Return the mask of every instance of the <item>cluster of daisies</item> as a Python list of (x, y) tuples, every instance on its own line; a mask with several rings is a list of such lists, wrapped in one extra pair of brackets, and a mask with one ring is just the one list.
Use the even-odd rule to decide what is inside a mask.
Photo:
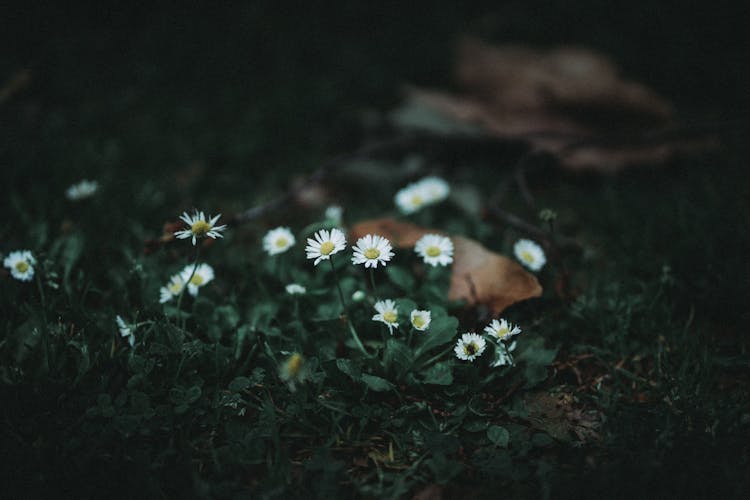
[[(179, 272), (171, 276), (167, 284), (160, 289), (160, 303), (165, 303), (181, 296), (186, 288), (190, 295), (194, 297), (198, 295), (199, 289), (213, 280), (215, 276), (213, 268), (209, 264), (197, 262), (187, 265)], [(226, 229), (226, 225), (215, 225), (221, 216), (220, 214), (213, 217), (207, 217), (203, 211), (196, 211), (193, 215), (184, 212), (179, 218), (186, 224), (188, 228), (174, 232), (175, 237), (179, 239), (191, 239), (193, 245), (197, 245), (197, 240), (206, 237), (215, 239), (224, 237), (222, 232)]]
[[(374, 234), (368, 234), (358, 239), (354, 247), (351, 259), (352, 265), (362, 265), (366, 268), (373, 268), (384, 267), (395, 255), (390, 241), (385, 237)], [(307, 238), (305, 250), (307, 259), (313, 260), (315, 267), (323, 261), (331, 260), (333, 256), (347, 249), (347, 241), (344, 232), (337, 228), (318, 230), (311, 238)], [(427, 264), (434, 266), (445, 266), (453, 262), (454, 247), (452, 241), (447, 237), (435, 234), (429, 234), (422, 237), (415, 245), (415, 251), (423, 260)], [(278, 227), (267, 232), (263, 239), (263, 248), (269, 255), (274, 256), (288, 251), (296, 242), (295, 236), (288, 227)]]
[[(445, 200), (450, 193), (449, 184), (437, 177), (426, 177), (399, 190), (395, 197), (395, 203), (404, 214), (411, 214), (426, 206)], [(181, 298), (185, 291), (195, 298), (200, 289), (214, 279), (215, 273), (210, 265), (196, 261), (169, 278), (165, 286), (160, 288), (160, 304)], [(395, 255), (390, 241), (381, 235), (368, 234), (358, 239), (352, 248), (351, 263), (373, 269), (386, 266)], [(332, 263), (333, 256), (347, 249), (346, 235), (342, 230), (335, 228), (319, 230), (306, 240), (305, 253), (315, 266), (326, 260)], [(196, 211), (191, 215), (186, 212), (179, 217), (187, 226), (173, 234), (177, 239), (189, 239), (194, 246), (202, 238), (222, 238), (227, 225), (216, 225), (221, 215), (207, 217), (203, 211)], [(414, 252), (429, 266), (447, 266), (453, 262), (454, 246), (450, 238), (439, 234), (426, 234), (415, 243)], [(493, 321), (483, 330), (487, 337), (495, 346), (495, 358), (491, 366), (502, 366), (514, 363), (511, 355), (517, 342), (507, 343), (522, 330), (502, 319)], [(31, 281), (35, 274), (36, 260), (30, 250), (18, 250), (7, 254), (3, 263), (13, 277), (22, 281)], [(523, 265), (534, 271), (540, 270), (546, 263), (545, 254), (539, 245), (529, 239), (519, 239), (512, 248), (516, 257)], [(271, 257), (286, 252), (296, 244), (296, 239), (289, 227), (278, 227), (269, 231), (263, 238), (263, 248)], [(487, 340), (473, 331), (461, 335), (454, 348), (456, 358), (472, 362), (487, 349)], [(384, 324), (392, 336), (400, 327), (398, 306), (393, 299), (376, 300), (372, 320)], [(66, 192), (67, 199), (78, 201), (92, 196), (98, 191), (98, 182), (84, 180), (69, 187)], [(418, 332), (428, 332), (431, 322), (430, 310), (414, 309), (408, 315), (408, 326)], [(135, 324), (129, 324), (118, 314), (116, 321), (120, 334), (133, 347), (135, 340)], [(324, 215), (328, 222), (337, 225), (341, 224), (343, 210), (338, 206), (330, 206)], [(286, 292), (290, 295), (306, 294), (306, 287), (296, 283), (286, 285)], [(292, 356), (288, 361), (289, 373), (299, 371), (302, 361)], [(365, 298), (363, 291), (356, 291), (352, 298), (357, 302)]]
[[(491, 365), (493, 367), (505, 366), (513, 364), (513, 359), (511, 353), (516, 349), (516, 342), (512, 341), (509, 345), (507, 342), (522, 331), (520, 327), (510, 324), (506, 319), (494, 319), (489, 325), (485, 327), (484, 332), (495, 346), (495, 358)], [(473, 332), (468, 332), (463, 334), (454, 347), (454, 351), (457, 358), (471, 362), (482, 355), (487, 347), (487, 342), (483, 336)]]
[[(398, 308), (395, 302), (389, 299), (377, 301), (374, 305), (376, 313), (371, 320), (384, 323), (388, 328), (392, 336), (394, 329), (399, 329)], [(427, 310), (421, 310), (415, 309), (410, 312), (409, 319), (410, 325), (414, 330), (422, 332), (427, 331), (431, 322), (431, 312)]]

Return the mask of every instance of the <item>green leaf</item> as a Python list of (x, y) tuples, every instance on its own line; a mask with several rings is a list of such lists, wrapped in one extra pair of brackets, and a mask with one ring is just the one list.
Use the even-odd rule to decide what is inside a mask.
[(192, 403), (198, 400), (201, 396), (202, 392), (200, 387), (196, 385), (189, 388), (185, 393), (185, 402), (188, 404)]
[(241, 376), (237, 377), (229, 384), (228, 389), (233, 392), (239, 392), (251, 386), (252, 382), (246, 377)]
[(487, 436), (490, 441), (498, 447), (507, 448), (510, 439), (510, 435), (507, 429), (503, 427), (495, 425), (491, 425), (487, 430)]
[(64, 267), (63, 278), (63, 282), (66, 293), (70, 295), (72, 291), (70, 280), (71, 273), (74, 266), (80, 257), (83, 250), (84, 244), (83, 237), (77, 234), (68, 238), (63, 249), (62, 255), (62, 259)]
[(395, 387), (390, 382), (380, 377), (367, 374), (362, 374), (361, 380), (371, 389), (377, 392), (381, 392), (389, 390)]
[(531, 339), (516, 359), (525, 362), (524, 376), (526, 379), (526, 388), (532, 387), (543, 381), (547, 378), (547, 368), (555, 359), (557, 352), (557, 348), (551, 349), (544, 348), (544, 339), (539, 337)]
[[(415, 284), (415, 280), (412, 274), (400, 267), (394, 266), (390, 266), (386, 268), (386, 273), (390, 281), (405, 291), (410, 291), (414, 289)], [(407, 311), (408, 314), (411, 311)]]
[(336, 359), (336, 365), (339, 370), (350, 377), (353, 381), (359, 381), (361, 378), (361, 371), (359, 366), (352, 361), (348, 359)]
[(419, 336), (424, 339), (418, 346), (416, 350), (416, 355), (418, 356), (444, 344), (452, 342), (455, 338), (458, 326), (458, 319), (451, 316), (439, 318), (433, 319), (427, 332)]
[(449, 362), (440, 362), (432, 366), (424, 372), (424, 382), (428, 384), (441, 385), (451, 385), (453, 381), (453, 377), (451, 365)]
[(402, 342), (393, 338), (387, 339), (387, 341), (383, 356), (383, 365), (386, 370), (390, 370), (400, 375), (406, 372), (413, 364), (413, 357), (411, 349)]

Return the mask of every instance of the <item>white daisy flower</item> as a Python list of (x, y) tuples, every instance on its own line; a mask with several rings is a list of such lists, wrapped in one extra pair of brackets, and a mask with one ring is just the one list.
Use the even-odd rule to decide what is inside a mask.
[(441, 178), (432, 176), (421, 179), (418, 184), (427, 196), (427, 203), (432, 204), (440, 202), (446, 199), (450, 192), (449, 184)]
[(165, 303), (180, 295), (184, 287), (184, 280), (180, 274), (172, 276), (166, 286), (160, 288), (160, 303)]
[(189, 227), (189, 229), (177, 231), (173, 234), (180, 239), (192, 238), (192, 244), (196, 246), (196, 240), (205, 237), (209, 237), (214, 239), (223, 237), (224, 236), (220, 233), (226, 229), (227, 225), (216, 226), (215, 224), (221, 216), (221, 213), (212, 218), (207, 218), (204, 213), (196, 210), (192, 216), (185, 212), (180, 217)]
[(294, 236), (288, 227), (279, 227), (272, 230), (268, 231), (263, 240), (263, 246), (265, 251), (271, 256), (285, 252), (295, 244), (295, 238)]
[(429, 193), (418, 183), (414, 183), (408, 185), (397, 192), (394, 199), (396, 206), (405, 214), (411, 214), (416, 212), (429, 203)]
[(291, 284), (286, 285), (285, 289), (287, 294), (292, 295), (298, 295), (305, 294), (307, 290), (306, 289), (305, 287), (299, 284), (295, 283), (291, 283)]
[(209, 264), (202, 263), (197, 266), (193, 274), (193, 269), (194, 265), (188, 265), (180, 273), (182, 280), (187, 283), (188, 291), (192, 296), (198, 296), (198, 289), (214, 279), (214, 270)]
[(420, 238), (415, 245), (415, 252), (422, 257), (425, 263), (434, 266), (445, 266), (453, 262), (454, 245), (450, 239), (444, 236), (435, 234), (427, 234)]
[(314, 239), (310, 238), (307, 239), (307, 247), (305, 248), (308, 259), (315, 259), (314, 264), (316, 267), (321, 260), (329, 260), (332, 255), (338, 253), (346, 248), (346, 239), (344, 233), (336, 227), (329, 231), (324, 229), (320, 230), (314, 235)]
[(499, 320), (495, 319), (484, 329), (484, 332), (489, 335), (495, 337), (499, 340), (506, 340), (518, 334), (522, 331), (518, 326), (510, 324), (504, 319)]
[(338, 205), (331, 205), (326, 208), (325, 212), (325, 216), (326, 220), (331, 222), (336, 225), (340, 225), (342, 221), (343, 212), (343, 208)]
[(364, 264), (366, 268), (370, 267), (377, 268), (379, 262), (383, 267), (395, 255), (392, 251), (392, 246), (387, 238), (377, 235), (368, 234), (363, 237), (359, 238), (353, 251), (352, 264)]
[(295, 382), (303, 382), (305, 377), (305, 361), (302, 355), (298, 353), (293, 353), (285, 360), (279, 368), (279, 375), (282, 381), (287, 382), (290, 391), (294, 392), (296, 388)]
[(132, 348), (135, 342), (134, 330), (134, 326), (125, 323), (121, 316), (117, 315), (116, 317), (116, 321), (121, 337), (127, 340)]
[(486, 340), (476, 333), (464, 333), (461, 338), (457, 341), (457, 345), (454, 347), (454, 351), (457, 357), (462, 360), (466, 360), (471, 362), (482, 354), (486, 348)]
[(412, 310), (410, 314), (410, 318), (411, 324), (416, 330), (420, 331), (424, 331), (428, 329), (431, 321), (431, 312), (426, 310)]
[(389, 299), (375, 302), (374, 307), (377, 312), (372, 318), (373, 321), (379, 321), (387, 325), (390, 333), (393, 334), (393, 328), (398, 328), (398, 312), (397, 307), (394, 301)]
[(511, 352), (515, 350), (517, 342), (515, 341), (506, 347), (505, 344), (497, 344), (495, 351), (495, 357), (494, 361), (489, 365), (492, 367), (497, 367), (511, 365), (509, 366), (514, 366), (514, 361)]
[(35, 272), (34, 267), (36, 261), (31, 252), (27, 250), (18, 250), (10, 253), (5, 258), (3, 263), (5, 267), (9, 269), (12, 276), (21, 281), (30, 281), (33, 277)]
[(72, 201), (76, 201), (91, 197), (95, 194), (98, 189), (98, 182), (96, 181), (83, 180), (68, 187), (65, 194), (68, 199)]
[(546, 257), (541, 247), (536, 243), (527, 239), (519, 239), (514, 245), (514, 253), (517, 259), (526, 267), (533, 271), (538, 271), (546, 264)]

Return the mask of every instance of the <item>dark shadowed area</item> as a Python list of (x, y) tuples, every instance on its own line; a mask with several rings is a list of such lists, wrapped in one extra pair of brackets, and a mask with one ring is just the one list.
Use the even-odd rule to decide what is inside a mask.
[[(0, 498), (499, 498), (746, 498), (750, 493), (750, 312), (750, 178), (747, 174), (750, 107), (747, 19), (740, 10), (703, 3), (633, 1), (619, 4), (586, 0), (575, 2), (331, 2), (294, 8), (271, 2), (116, 3), (92, 6), (7, 1), (0, 8), (0, 171), (2, 175), (0, 258), (22, 248), (33, 252), (35, 277), (23, 282), (15, 260), (0, 272)], [(349, 244), (372, 231), (390, 239), (397, 257), (371, 275), (342, 258), (330, 266), (304, 260), (304, 239), (335, 224), (348, 230)], [(456, 340), (500, 317), (522, 326), (513, 365), (490, 365), (509, 344), (487, 337), (488, 352), (471, 363), (453, 356)], [(393, 198), (404, 185), (435, 175), (451, 185), (447, 200), (409, 215), (397, 209)], [(172, 237), (193, 208), (222, 215), (226, 238), (192, 243)], [(212, 284), (159, 301), (161, 289), (178, 270), (199, 261), (212, 264)], [(434, 233), (451, 236), (456, 247), (452, 268), (430, 267), (411, 250), (420, 237)], [(297, 239), (293, 251), (274, 256), (262, 247), (265, 233), (278, 226), (290, 227)], [(397, 300), (401, 335), (371, 320), (374, 302), (387, 296)], [(533, 270), (513, 249), (519, 238), (535, 239), (546, 253), (546, 266)], [(432, 329), (409, 331), (411, 309), (431, 309)], [(65, 190), (85, 178), (99, 183), (92, 197), (75, 200)], [(132, 327), (133, 345), (117, 326), (118, 314)], [(324, 214), (331, 204), (343, 207), (343, 222)], [(306, 285), (302, 297), (284, 291), (291, 281)]]

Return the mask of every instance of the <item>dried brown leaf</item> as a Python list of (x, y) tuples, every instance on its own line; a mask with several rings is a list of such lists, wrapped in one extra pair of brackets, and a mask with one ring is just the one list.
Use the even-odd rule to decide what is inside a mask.
[[(454, 235), (451, 239), (455, 246), (448, 300), (465, 300), (468, 305), (485, 304), (495, 316), (514, 303), (541, 295), (542, 288), (535, 276), (528, 273), (515, 261), (490, 251), (474, 240)], [(426, 234), (441, 234), (440, 231), (421, 227), (413, 223), (396, 221), (390, 218), (363, 221), (357, 224), (350, 231), (352, 238), (358, 238), (367, 234), (377, 234), (388, 238), (396, 248), (412, 248), (419, 238)]]
[(493, 47), (474, 39), (465, 39), (459, 46), (456, 68), (456, 78), (464, 91), (461, 95), (415, 89), (410, 92), (410, 98), (455, 120), (479, 126), (491, 134), (504, 138), (527, 140), (536, 150), (545, 151), (557, 156), (563, 166), (571, 170), (615, 171), (630, 165), (663, 163), (681, 152), (699, 147), (705, 148), (710, 143), (670, 140), (655, 144), (642, 138), (669, 130), (675, 124), (671, 104), (645, 85), (622, 78), (616, 65), (607, 57), (588, 49), (573, 47), (562, 47), (545, 51), (514, 45)]

